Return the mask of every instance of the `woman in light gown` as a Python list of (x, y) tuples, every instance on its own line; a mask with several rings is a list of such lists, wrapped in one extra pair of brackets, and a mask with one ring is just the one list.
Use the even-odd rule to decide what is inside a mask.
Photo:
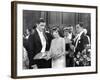
[(59, 28), (56, 27), (52, 29), (52, 31), (54, 38), (51, 43), (50, 51), (47, 53), (48, 59), (51, 58), (52, 58), (52, 68), (65, 68), (66, 64), (65, 59), (65, 41), (63, 37), (61, 37), (61, 30), (60, 32)]

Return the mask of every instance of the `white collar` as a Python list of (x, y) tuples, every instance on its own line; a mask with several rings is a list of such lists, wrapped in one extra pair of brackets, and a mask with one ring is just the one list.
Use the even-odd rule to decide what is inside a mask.
[(41, 34), (42, 33), (44, 32), (41, 31), (37, 28), (36, 27), (37, 32)]
[(78, 37), (79, 39), (81, 35), (82, 35), (83, 31), (82, 31), (78, 34), (77, 35), (75, 38), (75, 41)]

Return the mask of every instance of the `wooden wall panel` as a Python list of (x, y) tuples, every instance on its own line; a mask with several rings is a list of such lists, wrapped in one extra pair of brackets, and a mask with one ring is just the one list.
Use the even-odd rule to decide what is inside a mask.
[(24, 10), (23, 13), (23, 28), (24, 26), (23, 31), (24, 33), (26, 29), (29, 28), (31, 29), (36, 23), (37, 19), (38, 21), (41, 15), (40, 11), (32, 11)]
[(75, 26), (75, 13), (63, 13), (63, 24), (67, 25), (71, 24), (71, 25)]
[(87, 30), (90, 36), (90, 34), (91, 30), (90, 32), (91, 24), (90, 26), (91, 22), (91, 16), (90, 18), (91, 14), (87, 13), (78, 13), (64, 12), (55, 12), (51, 11), (53, 12), (41, 11), (28, 11), (24, 10), (23, 13), (23, 19), (24, 31), (26, 30), (24, 29), (31, 28), (35, 25), (37, 20), (40, 18), (44, 18), (46, 22), (47, 27), (53, 27), (55, 25), (61, 26), (60, 27), (69, 25), (70, 24), (74, 26), (74, 31), (75, 29), (75, 27), (78, 22), (84, 22), (84, 26)]

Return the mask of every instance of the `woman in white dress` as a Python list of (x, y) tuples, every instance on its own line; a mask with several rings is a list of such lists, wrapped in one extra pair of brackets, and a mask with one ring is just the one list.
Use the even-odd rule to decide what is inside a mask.
[(47, 60), (52, 59), (52, 68), (65, 68), (66, 67), (65, 54), (65, 40), (62, 36), (62, 34), (60, 30), (58, 29), (60, 28), (55, 27), (52, 29), (52, 33), (54, 37), (54, 38), (51, 43), (50, 50), (46, 52), (38, 53), (40, 54), (36, 55), (34, 59), (39, 59), (43, 58)]
[(66, 65), (64, 64), (66, 64), (65, 59), (65, 42), (64, 38), (61, 37), (61, 33), (59, 29), (60, 28), (55, 28), (57, 27), (53, 28), (53, 33), (54, 39), (52, 40), (50, 50), (47, 54), (48, 57), (51, 58), (52, 58), (52, 68), (65, 68)]

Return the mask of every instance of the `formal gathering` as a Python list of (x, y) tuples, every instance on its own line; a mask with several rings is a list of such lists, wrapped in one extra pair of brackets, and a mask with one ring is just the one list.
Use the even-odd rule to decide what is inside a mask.
[(22, 60), (23, 65), (23, 69), (41, 69), (54, 68), (58, 69), (61, 68), (78, 67), (91, 66), (91, 14), (89, 13), (82, 13), (66, 12), (48, 11), (41, 11), (27, 10), (23, 10), (23, 49), (22, 48), (23, 52), (23, 62)]

